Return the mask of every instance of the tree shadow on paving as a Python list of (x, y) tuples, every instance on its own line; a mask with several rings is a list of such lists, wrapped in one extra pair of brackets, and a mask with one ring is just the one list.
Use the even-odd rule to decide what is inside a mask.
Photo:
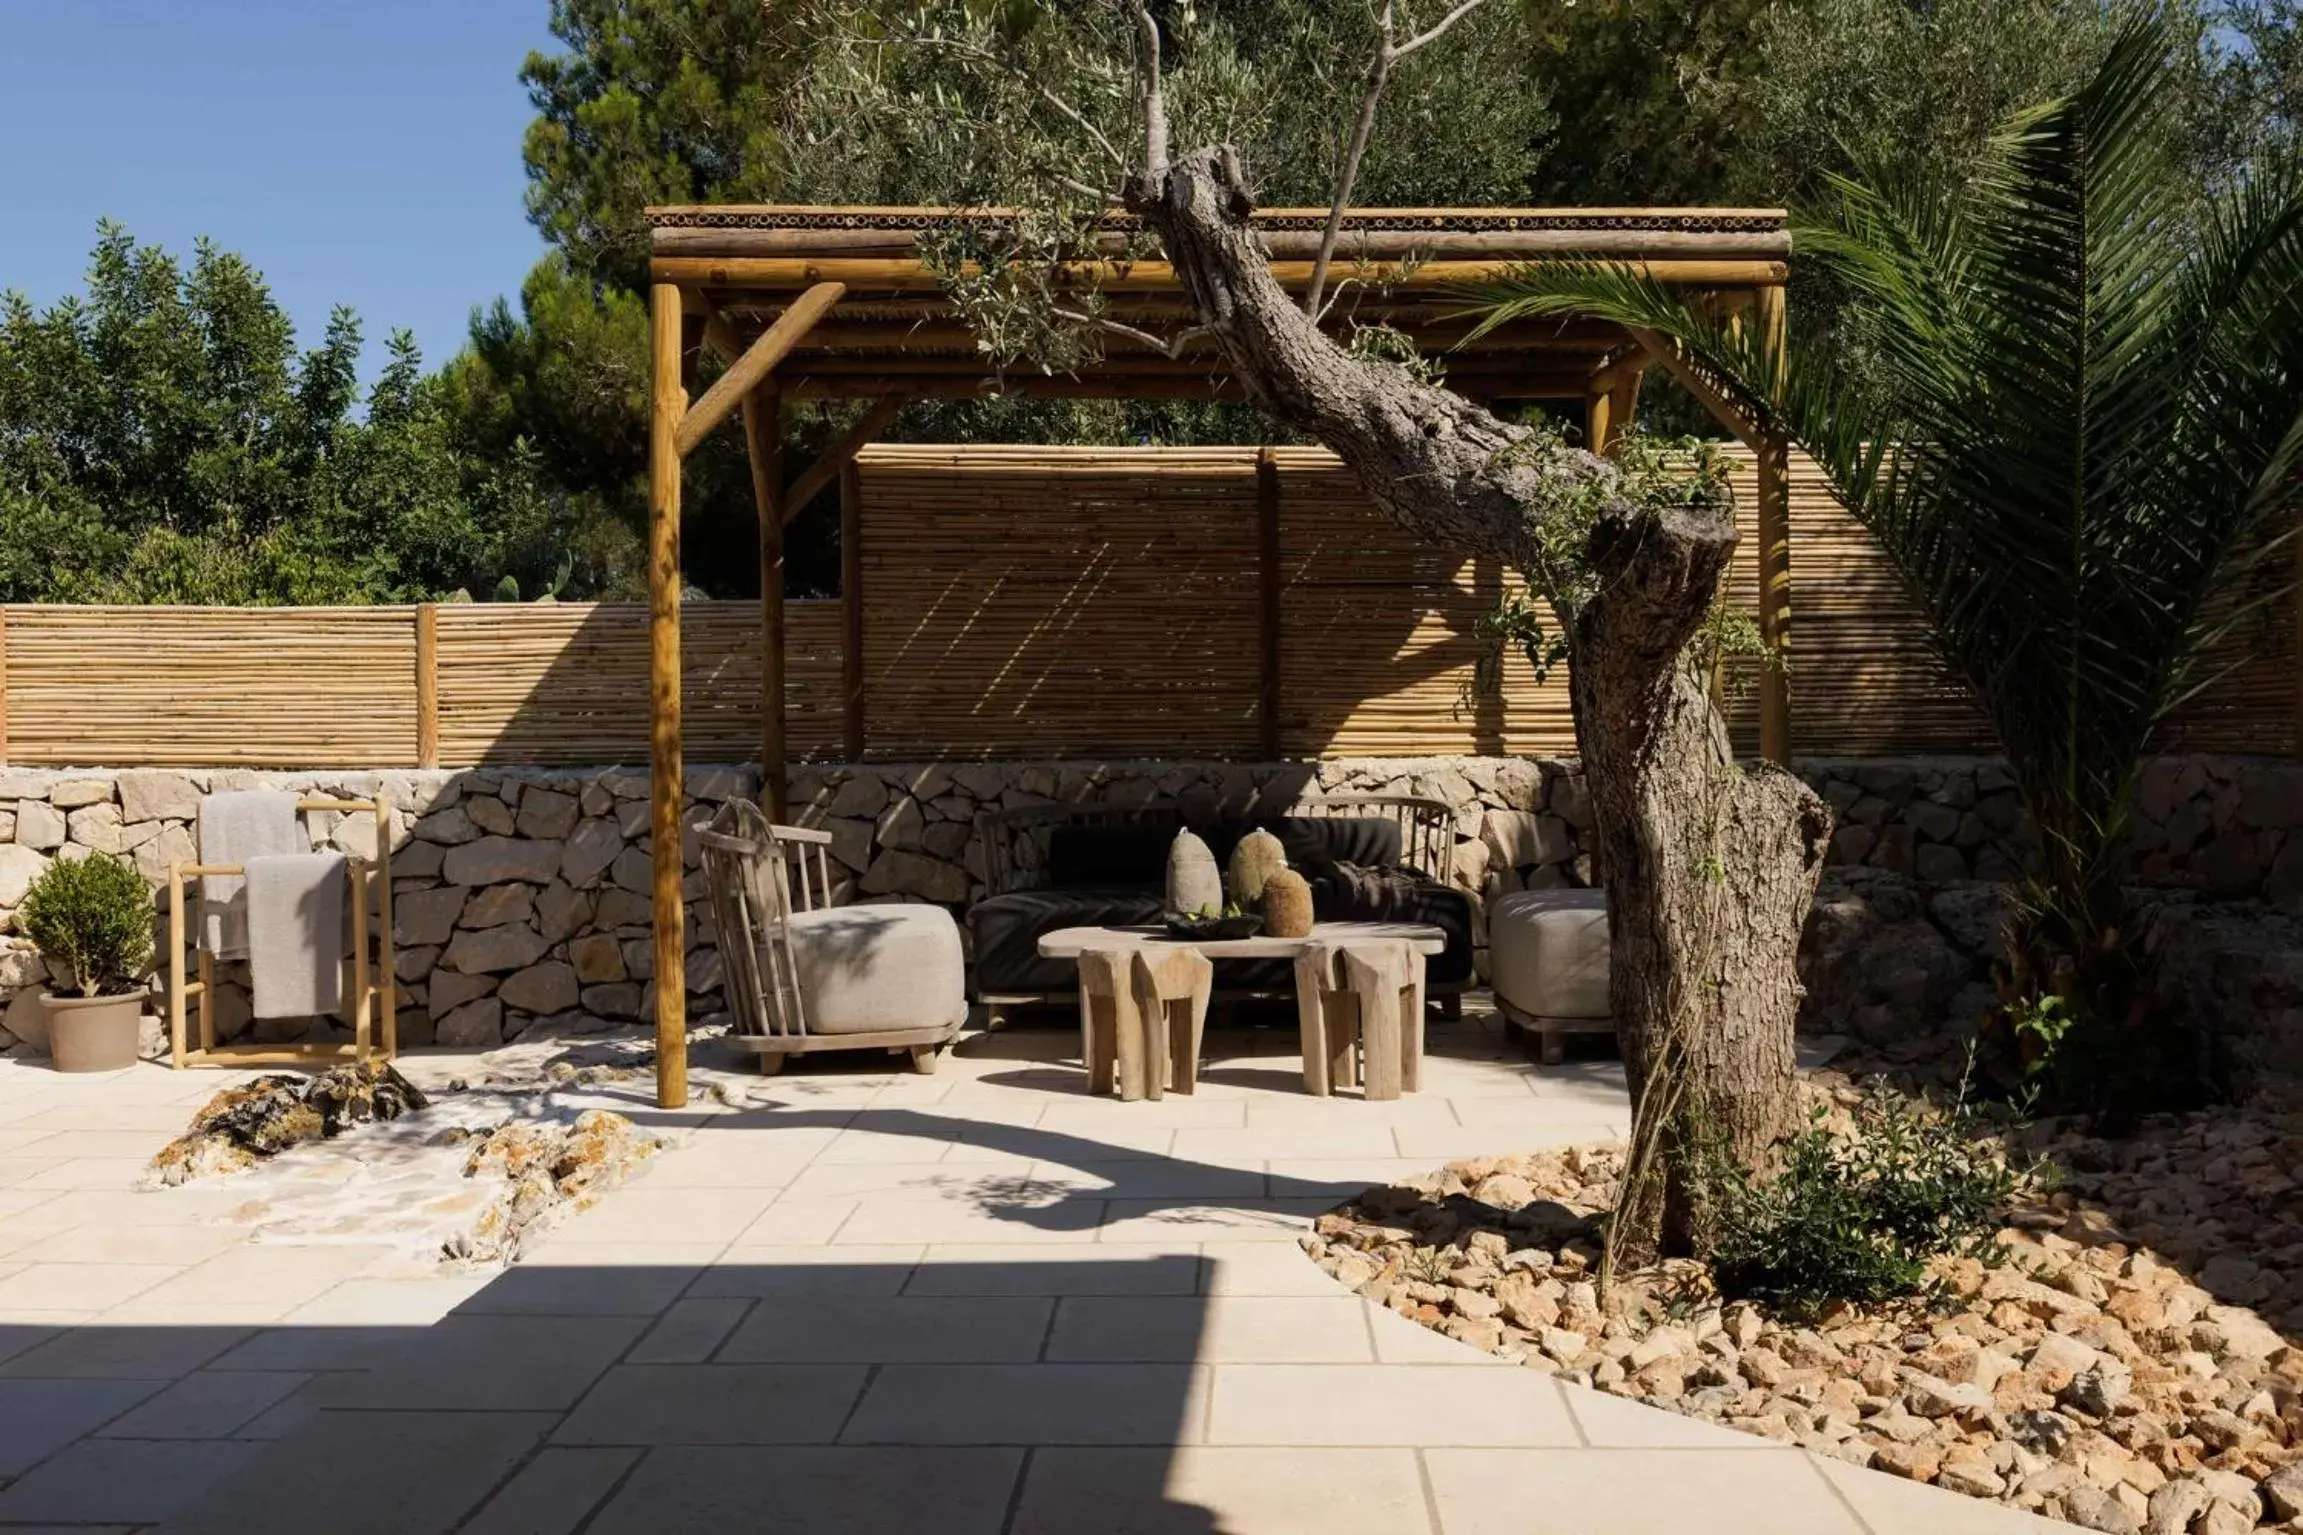
[[(1047, 1535), (1084, 1529), (1217, 1535), (1215, 1515), (1168, 1493), (1175, 1447), (1200, 1439), (1205, 1392), (1194, 1369), (1204, 1331), (1204, 1260), (1190, 1256), (1029, 1263), (562, 1266), (546, 1260), (505, 1270), (429, 1326), (0, 1328), (0, 1465), (0, 1524), (152, 1525), (171, 1535), (222, 1535), (301, 1527), (345, 1535), (768, 1530), (849, 1535), (925, 1530), (951, 1535)], [(1059, 1298), (1126, 1297), (1136, 1304), (1058, 1314)]]

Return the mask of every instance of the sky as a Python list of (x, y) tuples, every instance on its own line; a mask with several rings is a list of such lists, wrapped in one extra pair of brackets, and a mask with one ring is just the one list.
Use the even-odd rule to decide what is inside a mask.
[(413, 330), (429, 362), (441, 362), (461, 345), (472, 306), (516, 290), (543, 247), (523, 211), (522, 133), (532, 115), (517, 73), (529, 49), (552, 49), (546, 0), (0, 0), (0, 287), (21, 289), (42, 306), (80, 288), (100, 217), (119, 219), (139, 239), (187, 256), (201, 234), (242, 255), (264, 274), (307, 345), (318, 340), (334, 303), (353, 305), (364, 326), (363, 380), (375, 376), (391, 329)]

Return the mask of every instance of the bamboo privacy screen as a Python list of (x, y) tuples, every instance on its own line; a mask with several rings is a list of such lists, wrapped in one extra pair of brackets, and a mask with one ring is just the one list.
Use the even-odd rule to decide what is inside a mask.
[[(1173, 450), (877, 447), (862, 454), (853, 482), (861, 611), (824, 599), (787, 604), (787, 692), (791, 754), (821, 760), (844, 756), (853, 723), (869, 758), (1310, 756), (1572, 751), (1564, 676), (1540, 684), (1514, 655), (1501, 698), (1464, 699), (1478, 618), (1510, 584), (1499, 569), (1421, 546), (1370, 508), (1332, 457), (1317, 449), (1273, 449), (1261, 475), (1252, 447)], [(644, 607), (584, 603), (333, 609), (6, 607), (0, 619), (0, 762), (59, 764), (327, 767), (644, 762), (649, 648)], [(1928, 652), (1924, 630), (1867, 537), (1834, 502), (1811, 463), (1792, 460), (1793, 742), (1803, 756), (1988, 750), (1982, 719)], [(2235, 668), (2169, 722), (2164, 744), (2189, 751), (2296, 751), (2294, 605), (2269, 604), (2216, 659)], [(758, 608), (752, 602), (688, 603), (683, 659), (691, 758), (748, 761), (757, 751)], [(862, 719), (845, 720), (841, 669), (851, 619), (862, 634)], [(1756, 588), (1754, 541), (1745, 539), (1730, 594), (1748, 608)], [(1747, 691), (1728, 699), (1739, 742), (1754, 747), (1756, 707)], [(1739, 506), (1752, 504), (1751, 457), (1735, 450)]]

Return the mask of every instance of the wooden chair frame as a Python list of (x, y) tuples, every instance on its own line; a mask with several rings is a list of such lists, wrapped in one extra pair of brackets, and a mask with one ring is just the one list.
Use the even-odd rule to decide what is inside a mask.
[[(388, 1061), (397, 1055), (397, 1001), (391, 871), (392, 813), (389, 797), (381, 792), (372, 799), (300, 798), (297, 815), (315, 811), (372, 815), (375, 824), (377, 855), (373, 861), (347, 854), (353, 951), (353, 1038), (350, 1042), (316, 1041), (217, 1043), (214, 1024), (214, 956), (201, 943), (196, 957), (197, 979), (186, 979), (187, 883), (204, 877), (245, 875), (245, 865), (172, 861), (168, 868), (168, 1011), (172, 1068), (366, 1063), (375, 1054)], [(367, 886), (371, 869), (377, 878), (378, 951), (370, 971)], [(198, 1047), (187, 1049), (187, 1001), (197, 997)], [(372, 1039), (371, 1003), (380, 1017), (380, 1048)]]
[(790, 918), (830, 904), (831, 882), (826, 851), (832, 840), (829, 832), (773, 823), (758, 806), (736, 798), (726, 802), (699, 839), (722, 966), (723, 984), (734, 1023), (728, 1043), (758, 1053), (763, 1074), (780, 1072), (788, 1056), (815, 1051), (888, 1049), (908, 1052), (915, 1071), (932, 1073), (938, 1054), (959, 1032), (960, 1022), (930, 1026), (829, 1034), (811, 1034)]

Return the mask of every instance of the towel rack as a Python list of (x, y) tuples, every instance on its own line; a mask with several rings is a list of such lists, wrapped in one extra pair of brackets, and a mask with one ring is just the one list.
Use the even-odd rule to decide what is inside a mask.
[[(391, 877), (391, 803), (382, 792), (371, 799), (303, 798), (297, 802), (297, 815), (317, 811), (374, 816), (377, 856), (372, 862), (347, 853), (353, 947), (353, 1038), (351, 1042), (216, 1043), (214, 1027), (214, 957), (203, 944), (197, 951), (197, 980), (185, 978), (186, 882), (208, 876), (244, 875), (246, 866), (172, 861), (168, 869), (168, 1003), (172, 1064), (178, 1071), (189, 1066), (234, 1067), (368, 1061), (379, 1050), (372, 1046), (371, 1002), (380, 1016), (380, 1055), (388, 1060), (397, 1054), (397, 1011)], [(377, 871), (377, 909), (380, 932), (376, 964), (371, 972), (367, 926), (367, 873), (372, 866)], [(198, 1047), (187, 1049), (187, 1001), (197, 997)]]

